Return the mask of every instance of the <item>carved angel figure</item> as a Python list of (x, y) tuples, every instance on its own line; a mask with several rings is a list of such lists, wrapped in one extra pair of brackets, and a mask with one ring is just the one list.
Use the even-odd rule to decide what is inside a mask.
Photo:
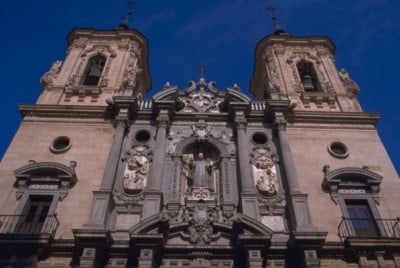
[(41, 77), (40, 82), (44, 87), (53, 85), (54, 81), (58, 74), (63, 61), (57, 60), (52, 65), (49, 71), (48, 71)]
[(360, 90), (358, 85), (351, 79), (348, 72), (343, 68), (342, 68), (339, 73), (339, 76), (343, 84), (347, 91), (348, 95), (350, 98), (355, 96), (358, 94)]
[(264, 156), (260, 156), (262, 157), (258, 158), (253, 167), (254, 179), (255, 179), (256, 187), (260, 192), (269, 195), (276, 194), (278, 190), (278, 179), (276, 173), (276, 169), (273, 162), (272, 162), (271, 158)]
[(145, 156), (141, 155), (135, 155), (128, 159), (123, 180), (123, 186), (125, 190), (140, 190), (145, 188), (147, 182), (147, 178), (149, 170), (149, 161)]

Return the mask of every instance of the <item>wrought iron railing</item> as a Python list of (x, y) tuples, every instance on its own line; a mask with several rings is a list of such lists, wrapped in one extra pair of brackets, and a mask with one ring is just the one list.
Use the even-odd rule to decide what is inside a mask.
[(400, 218), (392, 219), (377, 219), (347, 218), (343, 218), (338, 227), (339, 231), (339, 235), (341, 239), (354, 238), (366, 238), (379, 239), (388, 238), (393, 239), (395, 238), (400, 239)]
[(40, 235), (45, 234), (54, 235), (59, 225), (59, 222), (55, 215), (0, 215), (0, 234), (6, 234), (29, 235)]

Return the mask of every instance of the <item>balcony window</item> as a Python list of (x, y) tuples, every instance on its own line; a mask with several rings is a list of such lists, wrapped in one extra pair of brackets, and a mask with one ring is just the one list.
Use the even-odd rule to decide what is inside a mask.
[(377, 227), (376, 229), (376, 223), (370, 211), (368, 204), (365, 200), (346, 200), (345, 202), (347, 210), (348, 217), (348, 222), (351, 226), (355, 236), (360, 237), (378, 237)]

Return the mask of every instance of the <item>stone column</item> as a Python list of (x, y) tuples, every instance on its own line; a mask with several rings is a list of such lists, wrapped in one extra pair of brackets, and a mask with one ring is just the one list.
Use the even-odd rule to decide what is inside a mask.
[(168, 110), (161, 110), (157, 118), (157, 130), (154, 155), (151, 167), (151, 170), (148, 182), (144, 196), (145, 197), (142, 215), (142, 219), (152, 216), (160, 212), (161, 207), (163, 202), (162, 198), (163, 196), (161, 190), (162, 190), (163, 174), (163, 167), (165, 158), (167, 141), (167, 129), (169, 121)]
[(112, 202), (112, 190), (114, 185), (116, 173), (120, 161), (120, 157), (126, 129), (128, 125), (130, 115), (135, 109), (136, 100), (134, 98), (127, 96), (114, 97), (114, 106), (117, 112), (117, 115), (115, 119), (117, 124), (107, 162), (104, 171), (101, 185), (99, 191), (93, 191), (93, 202), (88, 223), (84, 225), (85, 229), (105, 229), (107, 222), (108, 216), (112, 208), (111, 206)]
[(169, 111), (161, 110), (157, 118), (157, 132), (156, 137), (154, 154), (151, 168), (150, 177), (148, 181), (147, 190), (152, 191), (161, 191), (162, 187), (162, 183), (163, 167), (166, 151), (167, 139), (167, 129), (169, 121), (168, 112)]
[(108, 158), (101, 185), (100, 190), (107, 191), (111, 191), (113, 186), (116, 172), (118, 165), (124, 137), (127, 124), (126, 120), (119, 120), (117, 123), (117, 127), (115, 132), (111, 149)]
[[(297, 173), (295, 164), (290, 146), (288, 137), (286, 131), (286, 121), (283, 112), (275, 112), (275, 124), (279, 139), (280, 150), (282, 157), (286, 178), (287, 183), (289, 188), (290, 200), (289, 208), (292, 215), (295, 221), (293, 226), (295, 230), (294, 231), (298, 233), (301, 232), (317, 232), (316, 227), (312, 223), (310, 211), (308, 206), (307, 199), (308, 195), (301, 192)], [(321, 239), (318, 235), (314, 239)]]
[(241, 188), (241, 199), (242, 213), (246, 215), (255, 219), (259, 219), (260, 217), (258, 208), (257, 195), (254, 184), (253, 179), (250, 168), (250, 163), (248, 147), (248, 138), (245, 131), (247, 121), (243, 111), (236, 111), (235, 116), (235, 123), (237, 138), (237, 144), (239, 163), (240, 174)]
[(250, 172), (249, 152), (247, 147), (248, 143), (248, 139), (246, 133), (246, 126), (247, 120), (241, 112), (236, 112), (235, 124), (237, 136), (237, 143), (240, 172), (240, 176), (242, 189), (242, 193), (254, 192), (254, 183), (252, 180), (252, 176)]
[(99, 191), (93, 191), (93, 202), (90, 214), (89, 221), (85, 226), (87, 228), (104, 229), (106, 225), (108, 215), (110, 211), (111, 195), (119, 160), (126, 129), (127, 124), (127, 120), (121, 119), (117, 121), (117, 127), (114, 136), (113, 141), (103, 175), (101, 186)]
[(301, 192), (299, 184), (298, 177), (290, 146), (289, 143), (288, 137), (286, 131), (286, 124), (283, 122), (278, 122), (277, 124), (277, 128), (279, 139), (280, 148), (286, 175), (287, 181), (289, 187), (290, 193), (294, 193), (298, 192), (299, 193)]

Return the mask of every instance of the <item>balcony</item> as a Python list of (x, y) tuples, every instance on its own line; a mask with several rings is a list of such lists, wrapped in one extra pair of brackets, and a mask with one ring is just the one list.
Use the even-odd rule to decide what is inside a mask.
[(392, 219), (373, 219), (365, 218), (367, 219), (355, 218), (343, 218), (338, 227), (339, 231), (339, 236), (342, 241), (348, 239), (358, 239), (365, 240), (369, 239), (374, 240), (395, 240), (400, 239), (400, 218)]
[(55, 215), (0, 215), (0, 237), (4, 238), (5, 237), (11, 238), (14, 237), (18, 237), (18, 239), (22, 237), (47, 237), (51, 238), (55, 236), (54, 235), (59, 225), (59, 222)]

